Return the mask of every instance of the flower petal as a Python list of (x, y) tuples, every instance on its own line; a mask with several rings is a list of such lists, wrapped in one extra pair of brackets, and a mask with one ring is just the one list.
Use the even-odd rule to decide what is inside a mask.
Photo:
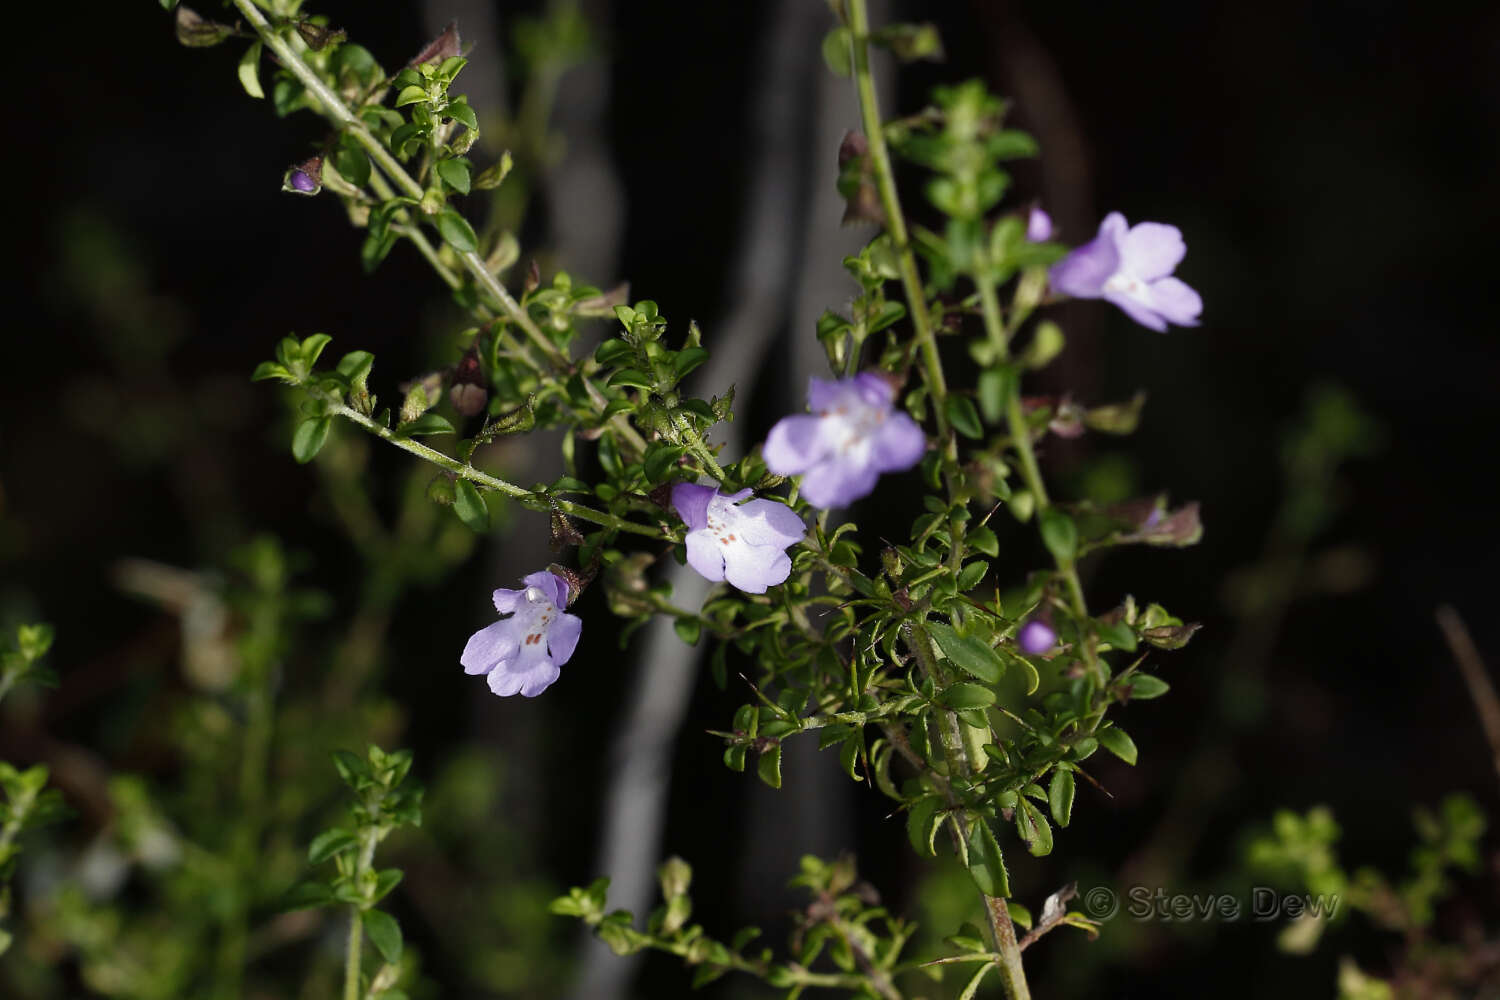
[(566, 606), (568, 595), (568, 587), (567, 582), (547, 571), (540, 571), (523, 577), (523, 582), (529, 587), (535, 587), (541, 591), (554, 606), (560, 609)]
[(872, 466), (863, 466), (832, 459), (819, 463), (805, 473), (801, 483), (800, 495), (814, 506), (823, 509), (848, 505), (872, 492), (878, 477), (878, 471)]
[(488, 686), (493, 693), (500, 696), (509, 696), (519, 693), (525, 679), (525, 674), (512, 670), (495, 670), (490, 673), (488, 679)]
[(1167, 328), (1166, 320), (1147, 304), (1124, 293), (1109, 291), (1101, 297), (1120, 308), (1136, 322), (1158, 332), (1165, 332)]
[(1202, 311), (1202, 300), (1197, 292), (1179, 279), (1170, 276), (1153, 282), (1148, 288), (1154, 307), (1169, 321), (1180, 326), (1196, 326)]
[(524, 595), (524, 590), (496, 589), (492, 595), (492, 600), (497, 611), (502, 614), (509, 614), (515, 612), (520, 605)]
[(1169, 275), (1182, 260), (1186, 252), (1185, 242), (1179, 229), (1175, 226), (1152, 222), (1142, 222), (1131, 228), (1124, 241), (1122, 268), (1132, 274), (1148, 282)]
[(516, 630), (512, 620), (506, 619), (494, 623), (474, 633), (469, 639), (461, 656), (461, 662), (467, 674), (479, 674), (492, 671), (504, 661), (513, 658), (519, 649), (519, 640), (514, 634)]
[(845, 384), (838, 380), (832, 380), (810, 377), (807, 395), (809, 409), (815, 412), (834, 409), (839, 403), (846, 390)]
[(880, 410), (889, 409), (895, 397), (895, 391), (887, 379), (875, 373), (863, 373), (854, 377), (848, 384), (855, 390), (859, 401), (863, 406)]
[(1111, 213), (1103, 222), (1095, 239), (1076, 248), (1049, 270), (1049, 280), (1052, 287), (1060, 293), (1079, 298), (1096, 298), (1101, 296), (1105, 282), (1119, 270), (1121, 259), (1119, 244), (1126, 224), (1120, 213)]
[(778, 475), (794, 475), (802, 473), (824, 458), (828, 449), (822, 433), (823, 418), (811, 415), (794, 415), (783, 418), (772, 428), (763, 447), (762, 456), (769, 470)]
[(766, 546), (753, 546), (740, 542), (729, 544), (725, 553), (726, 580), (737, 589), (749, 593), (763, 593), (771, 586), (784, 582), (789, 574), (791, 566), (790, 559), (785, 553)]
[(706, 527), (708, 506), (718, 491), (713, 487), (684, 483), (680, 483), (673, 486), (671, 493), (672, 503), (679, 516), (690, 529), (700, 529)]
[(725, 569), (722, 550), (707, 528), (691, 532), (686, 537), (686, 557), (689, 564), (706, 579), (712, 582), (723, 581)]
[(909, 469), (920, 461), (925, 451), (926, 443), (925, 435), (917, 423), (906, 413), (895, 412), (874, 433), (871, 457), (880, 472), (899, 471)]
[(538, 667), (525, 676), (520, 692), (523, 697), (531, 698), (537, 696), (558, 679), (560, 671), (557, 665), (543, 661), (545, 666)]
[(803, 539), (806, 534), (806, 527), (803, 521), (785, 504), (769, 499), (755, 499), (732, 508), (739, 513), (733, 530), (750, 545), (784, 548)]
[(581, 634), (582, 621), (578, 616), (562, 613), (547, 633), (547, 643), (554, 664), (560, 666), (568, 662), (575, 650)]

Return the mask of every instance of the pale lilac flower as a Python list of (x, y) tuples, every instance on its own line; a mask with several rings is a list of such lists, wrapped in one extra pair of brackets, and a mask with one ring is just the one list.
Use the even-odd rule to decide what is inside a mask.
[(304, 171), (298, 169), (292, 171), (289, 176), (289, 183), (296, 191), (304, 193), (312, 193), (316, 190), (318, 185), (309, 174)]
[(1042, 619), (1032, 619), (1024, 624), (1016, 635), (1016, 643), (1022, 651), (1030, 655), (1043, 655), (1052, 649), (1057, 640), (1056, 631)]
[(1122, 214), (1115, 212), (1105, 217), (1094, 240), (1079, 247), (1052, 267), (1049, 276), (1052, 287), (1058, 292), (1080, 298), (1103, 298), (1119, 307), (1139, 324), (1163, 333), (1169, 323), (1185, 326), (1196, 326), (1203, 306), (1199, 293), (1171, 274), (1186, 253), (1185, 243), (1178, 227), (1145, 221), (1130, 228)]
[(1045, 242), (1051, 239), (1053, 232), (1053, 223), (1049, 215), (1039, 207), (1032, 207), (1029, 213), (1026, 234), (1027, 241), (1035, 243)]
[(844, 506), (869, 494), (881, 473), (909, 469), (921, 459), (926, 444), (922, 430), (909, 415), (893, 408), (895, 389), (877, 374), (862, 374), (846, 380), (810, 379), (808, 398), (813, 414), (786, 416), (772, 428), (762, 454), (769, 470), (779, 475), (802, 475), (800, 495), (817, 508)]
[(763, 593), (770, 587), (786, 581), (792, 564), (784, 549), (805, 537), (805, 525), (787, 505), (768, 499), (755, 499), (744, 502), (753, 492), (748, 489), (729, 495), (721, 495), (715, 487), (681, 483), (672, 487), (672, 504), (690, 531), (685, 538), (688, 563), (709, 581), (727, 580), (732, 586), (749, 593)]
[(568, 583), (552, 573), (543, 570), (524, 577), (525, 588), (520, 590), (496, 589), (491, 597), (498, 612), (509, 616), (471, 635), (460, 659), (467, 674), (488, 674), (488, 685), (496, 695), (535, 697), (559, 677), (559, 667), (571, 658), (581, 634), (582, 619), (563, 611), (568, 599)]

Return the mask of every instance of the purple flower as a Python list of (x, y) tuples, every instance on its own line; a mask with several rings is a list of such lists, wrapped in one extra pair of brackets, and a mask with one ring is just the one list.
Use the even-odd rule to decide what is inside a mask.
[(748, 489), (726, 496), (719, 493), (716, 487), (681, 483), (672, 488), (672, 504), (690, 530), (686, 537), (687, 558), (690, 565), (709, 581), (727, 580), (732, 586), (749, 593), (764, 593), (769, 587), (786, 581), (792, 564), (784, 549), (805, 537), (805, 525), (787, 505), (766, 498), (742, 502), (753, 493)]
[(570, 660), (581, 633), (582, 619), (561, 610), (567, 604), (568, 584), (551, 572), (541, 571), (524, 577), (524, 590), (496, 589), (492, 596), (497, 612), (510, 616), (472, 634), (460, 658), (467, 674), (488, 674), (488, 685), (496, 695), (507, 696), (519, 693), (528, 698), (538, 695), (558, 678), (560, 666)]
[(1016, 635), (1016, 643), (1022, 651), (1030, 655), (1043, 655), (1052, 649), (1057, 640), (1056, 631), (1042, 619), (1032, 619), (1024, 624)]
[(1026, 239), (1030, 242), (1039, 243), (1048, 241), (1053, 235), (1053, 224), (1049, 215), (1039, 207), (1032, 207), (1028, 217)]
[(299, 192), (310, 193), (314, 192), (318, 186), (309, 174), (301, 170), (293, 170), (289, 177), (289, 182), (291, 186)]
[(1104, 219), (1094, 240), (1079, 247), (1052, 267), (1049, 275), (1052, 287), (1060, 293), (1080, 298), (1103, 298), (1124, 310), (1135, 322), (1163, 333), (1169, 323), (1185, 326), (1196, 326), (1203, 306), (1199, 294), (1179, 279), (1170, 276), (1187, 251), (1180, 230), (1162, 223), (1145, 222), (1129, 227), (1123, 215), (1115, 211)]
[(779, 475), (802, 475), (801, 496), (817, 508), (844, 506), (869, 494), (881, 473), (909, 469), (921, 459), (926, 439), (916, 422), (906, 413), (893, 409), (895, 391), (888, 382), (877, 374), (864, 374), (841, 380), (810, 379), (808, 398), (813, 414), (786, 416), (772, 428), (762, 454), (769, 470)]

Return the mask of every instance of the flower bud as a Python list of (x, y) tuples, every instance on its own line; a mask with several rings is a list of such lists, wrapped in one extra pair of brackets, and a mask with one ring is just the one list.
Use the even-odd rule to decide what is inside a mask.
[(421, 384), (415, 384), (407, 393), (401, 407), (400, 414), (400, 423), (404, 424), (415, 420), (419, 417), (428, 409), (430, 405), (426, 391)]
[(1017, 646), (1025, 653), (1032, 655), (1045, 655), (1055, 646), (1057, 639), (1056, 631), (1047, 623), (1039, 618), (1034, 618), (1023, 625), (1016, 635)]
[(691, 882), (692, 874), (691, 866), (680, 857), (674, 856), (669, 858), (659, 866), (657, 874), (660, 882), (663, 897), (668, 901), (687, 894)]
[(1050, 240), (1053, 234), (1053, 224), (1049, 215), (1038, 206), (1033, 206), (1030, 211), (1027, 224), (1026, 239), (1030, 242), (1038, 243)]
[(455, 501), (455, 489), (453, 479), (449, 474), (445, 473), (439, 475), (428, 484), (427, 493), (429, 500), (444, 506), (452, 506)]
[(303, 195), (316, 195), (322, 190), (322, 157), (315, 156), (289, 168), (283, 176), (283, 191)]
[(476, 415), (484, 410), (487, 403), (488, 396), (487, 392), (483, 387), (470, 384), (455, 384), (450, 388), (449, 397), (454, 407), (462, 416), (471, 417)]

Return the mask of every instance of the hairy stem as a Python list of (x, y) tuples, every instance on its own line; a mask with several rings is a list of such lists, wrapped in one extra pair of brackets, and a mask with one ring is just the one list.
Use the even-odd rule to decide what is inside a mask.
[(410, 438), (399, 436), (396, 432), (346, 405), (338, 404), (333, 411), (399, 448), (423, 459), (475, 484), (498, 493), (530, 509), (542, 512), (556, 511), (619, 531), (655, 538), (663, 537), (661, 530), (633, 522), (569, 501), (541, 496), (529, 490), (486, 473)]
[[(1010, 436), (1019, 459), (1022, 477), (1035, 500), (1037, 515), (1047, 510), (1051, 503), (1035, 453), (1030, 426), (1026, 420), (1018, 390), (1012, 390), (1007, 401), (1006, 417)], [(986, 331), (1000, 361), (1007, 359), (1010, 334), (1003, 321), (993, 278), (986, 266), (975, 280), (979, 292)], [(1058, 559), (1057, 566), (1068, 593), (1070, 607), (1080, 620), (1088, 618), (1088, 610), (1074, 561)]]
[(946, 404), (947, 386), (931, 323), (922, 282), (917, 267), (900, 203), (889, 153), (885, 140), (879, 106), (869, 62), (869, 26), (866, 0), (848, 0), (848, 11), (854, 72), (861, 114), (878, 191), (885, 216), (885, 224), (898, 258), (898, 267), (908, 307), (908, 312), (922, 356), (925, 376), (933, 399), (940, 436), (948, 437)]

